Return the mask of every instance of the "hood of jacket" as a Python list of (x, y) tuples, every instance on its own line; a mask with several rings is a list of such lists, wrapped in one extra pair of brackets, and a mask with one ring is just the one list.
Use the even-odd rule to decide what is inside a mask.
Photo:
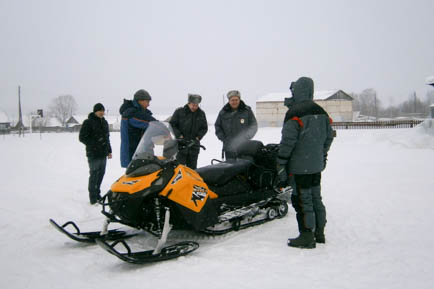
[(290, 106), (294, 103), (297, 103), (308, 100), (313, 100), (314, 86), (313, 80), (311, 78), (307, 77), (301, 77), (296, 81), (291, 83), (290, 89), (292, 93), (292, 97), (288, 99), (285, 99), (285, 105), (289, 107)]
[(134, 100), (130, 100), (124, 99), (124, 101), (119, 110), (119, 112), (121, 115), (128, 109), (132, 107), (134, 107), (138, 109), (141, 109), (141, 107), (138, 103), (138, 102)]

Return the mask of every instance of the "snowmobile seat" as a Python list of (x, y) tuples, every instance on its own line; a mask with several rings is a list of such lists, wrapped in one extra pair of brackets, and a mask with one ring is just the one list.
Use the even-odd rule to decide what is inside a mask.
[(214, 165), (210, 165), (196, 169), (199, 174), (208, 185), (222, 186), (232, 179), (235, 175), (246, 173), (252, 164), (252, 161), (243, 159), (237, 159), (239, 160), (228, 162), (222, 162)]

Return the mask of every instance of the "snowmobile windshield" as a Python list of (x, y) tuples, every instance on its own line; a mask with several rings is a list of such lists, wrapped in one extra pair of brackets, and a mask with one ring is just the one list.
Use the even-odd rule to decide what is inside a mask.
[(142, 137), (139, 143), (133, 156), (132, 160), (147, 158), (154, 156), (159, 157), (163, 157), (167, 159), (175, 158), (178, 151), (178, 147), (177, 143), (168, 127), (162, 122), (158, 121), (151, 121), (149, 125)]

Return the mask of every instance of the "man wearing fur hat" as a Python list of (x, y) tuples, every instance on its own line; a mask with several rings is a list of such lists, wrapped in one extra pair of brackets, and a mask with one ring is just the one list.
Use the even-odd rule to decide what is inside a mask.
[(94, 104), (93, 112), (88, 115), (88, 119), (84, 121), (79, 133), (79, 138), (80, 142), (84, 143), (86, 147), (86, 155), (88, 159), (89, 169), (90, 173), (88, 185), (89, 196), (91, 204), (94, 204), (101, 198), (100, 193), (100, 188), (105, 172), (107, 158), (112, 159), (112, 151), (109, 138), (109, 129), (108, 124), (104, 117), (105, 109), (101, 103)]
[(182, 107), (177, 108), (171, 117), (170, 124), (177, 139), (184, 139), (186, 146), (178, 152), (177, 159), (180, 163), (186, 165), (192, 169), (197, 169), (197, 161), (200, 148), (200, 141), (208, 131), (208, 126), (206, 116), (204, 111), (200, 109), (199, 105), (202, 99), (200, 95), (196, 94), (188, 94), (188, 103)]
[(150, 121), (155, 121), (156, 119), (152, 116), (152, 112), (148, 108), (152, 99), (149, 93), (143, 89), (139, 89), (134, 95), (133, 101), (125, 99), (119, 110), (122, 117), (121, 124), (121, 153), (120, 157), (121, 161), (121, 167), (126, 168), (130, 162), (138, 145), (143, 134), (147, 128)]
[(215, 132), (218, 139), (222, 141), (224, 154), (226, 159), (236, 159), (237, 155), (237, 148), (243, 143), (253, 138), (256, 133), (258, 128), (256, 119), (250, 107), (245, 104), (241, 99), (240, 91), (236, 90), (232, 90), (227, 93), (228, 102), (219, 112), (215, 125)]

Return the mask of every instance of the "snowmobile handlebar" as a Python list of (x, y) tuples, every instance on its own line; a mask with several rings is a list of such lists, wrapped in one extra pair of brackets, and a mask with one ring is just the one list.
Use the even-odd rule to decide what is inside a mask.
[(177, 139), (178, 144), (179, 148), (179, 150), (183, 150), (188, 149), (194, 147), (198, 147), (204, 149), (202, 150), (206, 150), (206, 149), (202, 144), (201, 146), (198, 140), (187, 140), (180, 138), (182, 139)]

